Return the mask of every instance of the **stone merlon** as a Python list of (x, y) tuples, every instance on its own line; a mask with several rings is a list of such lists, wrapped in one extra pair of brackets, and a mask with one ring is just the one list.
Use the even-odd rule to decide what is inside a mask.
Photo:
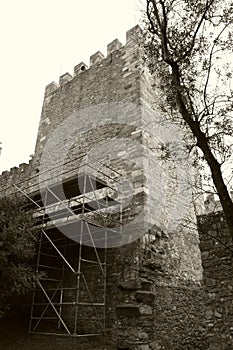
[(115, 39), (115, 40), (108, 44), (107, 47), (107, 55), (109, 55), (113, 52), (120, 49), (122, 47), (122, 43), (117, 39)]
[(83, 62), (80, 63), (74, 67), (74, 76), (76, 76), (82, 72), (88, 69), (88, 66)]
[(137, 25), (136, 26), (132, 28), (126, 32), (126, 41), (129, 42), (129, 41), (134, 40), (140, 36), (141, 36), (142, 32), (141, 26)]
[[(45, 97), (49, 96), (51, 94), (56, 91), (59, 87), (67, 83), (73, 79), (72, 75), (68, 74), (70, 73), (66, 73), (61, 76), (59, 80), (59, 84), (58, 85), (55, 81), (47, 85), (45, 89)], [(131, 43), (135, 43), (135, 39), (136, 40), (141, 36), (142, 32), (142, 30), (139, 25), (137, 25), (132, 28), (126, 32), (126, 45), (125, 47)], [(123, 47), (121, 42), (117, 39), (116, 39), (107, 45), (107, 55), (109, 55), (119, 50)], [(90, 66), (100, 63), (105, 57), (100, 51), (97, 51), (96, 53), (90, 56)], [(74, 67), (74, 77), (75, 77), (84, 71), (88, 70), (89, 67), (83, 62), (80, 63)]]
[(58, 89), (59, 85), (55, 82), (52, 82), (46, 86), (45, 91), (45, 96), (47, 96), (53, 92)]
[(100, 51), (97, 51), (96, 53), (90, 56), (90, 66), (96, 64), (100, 63), (105, 57), (104, 56)]
[(70, 73), (67, 73), (63, 74), (61, 77), (60, 75), (59, 82), (60, 86), (61, 86), (67, 83), (73, 79), (72, 75)]

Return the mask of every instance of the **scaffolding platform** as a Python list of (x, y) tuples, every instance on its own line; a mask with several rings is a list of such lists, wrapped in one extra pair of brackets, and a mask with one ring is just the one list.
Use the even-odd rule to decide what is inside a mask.
[[(37, 281), (37, 286), (33, 293), (33, 298), (30, 317), (29, 332), (33, 333), (78, 336), (93, 336), (105, 334), (106, 304), (106, 283), (107, 249), (116, 238), (120, 239), (122, 232), (122, 208), (119, 200), (120, 195), (117, 191), (119, 183), (119, 173), (105, 165), (100, 168), (100, 162), (86, 157), (82, 172), (75, 173), (75, 167), (65, 172), (65, 180), (59, 183), (49, 180), (50, 186), (35, 190), (35, 183), (30, 186), (24, 183), (14, 184), (15, 192), (19, 192), (27, 198), (26, 208), (33, 211), (37, 226), (40, 230), (40, 236), (37, 246), (37, 252), (34, 265), (37, 273), (43, 273), (43, 278)], [(93, 176), (94, 165), (98, 163), (98, 177)], [(107, 169), (106, 174), (102, 169)], [(28, 179), (24, 182), (29, 183)]]

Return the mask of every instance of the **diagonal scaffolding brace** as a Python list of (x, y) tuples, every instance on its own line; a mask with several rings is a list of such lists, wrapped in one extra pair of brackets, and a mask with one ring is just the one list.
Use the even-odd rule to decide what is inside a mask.
[[(59, 283), (56, 288), (47, 286), (38, 280), (37, 284), (47, 301), (43, 310), (38, 317), (34, 317), (33, 310), (37, 307), (43, 306), (45, 302), (38, 302), (35, 298), (37, 291), (34, 292), (30, 323), (30, 332), (35, 333), (39, 333), (56, 334), (61, 335), (60, 331), (60, 325), (62, 325), (67, 334), (71, 336), (92, 336), (98, 334), (97, 332), (80, 333), (79, 328), (80, 317), (82, 316), (82, 311), (79, 316), (79, 308), (84, 305), (92, 307), (94, 323), (97, 324), (101, 333), (105, 334), (105, 323), (106, 312), (105, 308), (106, 298), (106, 288), (107, 240), (108, 236), (107, 223), (107, 218), (105, 210), (108, 206), (108, 200), (106, 200), (106, 205), (100, 205), (100, 200), (92, 181), (92, 176), (87, 172), (85, 166), (83, 192), (79, 199), (79, 204), (82, 208), (81, 213), (77, 214), (73, 211), (69, 200), (63, 200), (49, 187), (44, 187), (45, 203), (41, 205), (36, 200), (33, 194), (28, 194), (27, 190), (23, 189), (16, 184), (12, 185), (15, 189), (26, 197), (36, 208), (37, 212), (42, 219), (40, 226), (42, 235), (38, 246), (37, 271), (41, 268), (47, 268), (49, 271), (57, 269), (62, 271), (61, 280), (47, 278), (46, 281), (58, 281)], [(66, 240), (65, 247), (77, 245), (79, 247), (78, 258), (78, 266), (77, 270), (64, 254), (61, 250), (62, 243), (55, 244), (56, 239), (50, 237), (49, 229), (47, 229), (45, 218), (51, 206), (47, 204), (47, 200), (48, 194), (52, 195), (55, 201), (59, 203), (60, 209), (64, 210), (81, 224), (80, 241), (67, 244), (67, 237), (63, 237), (59, 238), (60, 242)], [(87, 210), (85, 207), (85, 198), (89, 201), (94, 201), (96, 203), (98, 210), (97, 214), (102, 216), (102, 223), (101, 228), (105, 229), (103, 250), (104, 254), (104, 260), (100, 255), (96, 247), (94, 237), (88, 221)], [(90, 289), (87, 281), (88, 277), (87, 273), (82, 273), (83, 264), (92, 264), (92, 266), (97, 266), (102, 275), (103, 285), (103, 301), (96, 300)], [(44, 332), (39, 331), (39, 327), (43, 321), (48, 319), (52, 320), (54, 317), (46, 317), (45, 315), (50, 306), (56, 315), (58, 331), (56, 332), (48, 330)], [(82, 241), (84, 225), (90, 238), (92, 246), (90, 246), (96, 259), (83, 258), (83, 241)], [(75, 305), (74, 330), (71, 331), (64, 315), (64, 307), (68, 305)], [(62, 269), (47, 264), (47, 266), (40, 261), (43, 256), (53, 256), (62, 260)], [(64, 279), (68, 272), (75, 276), (77, 282), (75, 287), (64, 287)], [(74, 302), (69, 302), (65, 301), (64, 296), (66, 291), (72, 292), (76, 290), (76, 298)], [(83, 281), (83, 287), (90, 302), (83, 300), (80, 291), (81, 281)], [(111, 185), (109, 187), (113, 190), (112, 184), (114, 180), (111, 176), (100, 170), (102, 176), (110, 181)], [(53, 248), (55, 255), (42, 250), (49, 245)], [(94, 170), (93, 162), (86, 157), (86, 165)], [(105, 180), (103, 186), (108, 188), (107, 182)], [(54, 299), (57, 295), (59, 298), (59, 303)], [(122, 213), (120, 217), (119, 225), (121, 225)], [(99, 309), (103, 311), (103, 316), (99, 313)], [(109, 167), (106, 167), (113, 172), (115, 171)], [(119, 172), (116, 177), (118, 183)], [(54, 291), (50, 296), (49, 291)], [(32, 320), (37, 319), (36, 323)], [(89, 160), (90, 164), (87, 164)], [(59, 226), (55, 225), (59, 229)]]

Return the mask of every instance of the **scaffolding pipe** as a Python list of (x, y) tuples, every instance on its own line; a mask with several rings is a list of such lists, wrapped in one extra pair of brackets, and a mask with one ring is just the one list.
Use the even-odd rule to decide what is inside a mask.
[(57, 311), (55, 307), (49, 297), (45, 290), (41, 284), (39, 280), (37, 280), (37, 282), (45, 295), (49, 303), (55, 312), (62, 324), (67, 332), (67, 333), (71, 335), (71, 334), (65, 323)]
[[(43, 254), (42, 249), (43, 244), (42, 239), (42, 234), (56, 251), (58, 255), (63, 261), (61, 280), (57, 279), (49, 278), (45, 280), (59, 282), (57, 288), (50, 288), (49, 284), (47, 289), (37, 280), (38, 285), (47, 299), (48, 303), (36, 303), (34, 294), (30, 320), (30, 331), (32, 328), (32, 320), (38, 319), (33, 314), (34, 307), (38, 306), (46, 305), (39, 318), (33, 328), (33, 332), (35, 332), (39, 324), (44, 320), (48, 319), (45, 315), (45, 314), (50, 305), (58, 317), (49, 319), (59, 319), (55, 326), (58, 330), (62, 324), (67, 334), (61, 335), (84, 336), (90, 336), (95, 334), (78, 334), (78, 311), (79, 305), (87, 306), (91, 305), (95, 315), (94, 321), (100, 328), (101, 332), (105, 335), (106, 309), (105, 311), (106, 295), (106, 276), (107, 254), (107, 248), (108, 230), (106, 226), (106, 215), (99, 213), (103, 208), (101, 206), (101, 196), (96, 191), (93, 184), (94, 178), (87, 171), (87, 167), (94, 170), (92, 159), (103, 166), (99, 160), (86, 156), (86, 162), (83, 175), (84, 177), (84, 194), (80, 196), (81, 216), (74, 213), (70, 206), (71, 199), (64, 202), (49, 188), (44, 188), (45, 199), (44, 206), (40, 205), (34, 200), (23, 190), (15, 184), (13, 185), (16, 190), (20, 192), (38, 208), (42, 210), (42, 227), (46, 225), (47, 203), (47, 197), (49, 192), (61, 204), (55, 205), (55, 211), (59, 210), (58, 205), (62, 205), (62, 209), (64, 209), (74, 217), (80, 221), (81, 218), (81, 227), (79, 247), (77, 272), (72, 266), (61, 251), (61, 246), (57, 247), (43, 228), (42, 228), (37, 261), (37, 271), (42, 265), (46, 268), (56, 269), (50, 266), (40, 264), (41, 255)], [(85, 208), (85, 197), (90, 201), (94, 200), (98, 207), (96, 214), (103, 216), (104, 230), (104, 258), (101, 258), (96, 248), (93, 236), (99, 230), (92, 232), (90, 228), (91, 220), (87, 214), (86, 220), (82, 217), (86, 214), (86, 210), (91, 212), (91, 210)], [(103, 294), (103, 303), (93, 299), (92, 295), (85, 276), (82, 270), (82, 261), (96, 264), (99, 268), (103, 277), (99, 281), (103, 280), (104, 285)], [(86, 225), (88, 233), (97, 259), (95, 262), (88, 259), (82, 259), (83, 236), (84, 232), (84, 225)], [(62, 305), (76, 305), (74, 324), (74, 333), (71, 333), (62, 317)], [(105, 186), (109, 188), (105, 180), (106, 177), (109, 181), (118, 183), (119, 173), (108, 166), (104, 167), (116, 175), (113, 178), (109, 172), (104, 174), (102, 170), (97, 169), (102, 176), (97, 180)], [(64, 287), (63, 283), (66, 264), (76, 278), (76, 287)], [(63, 293), (64, 290), (76, 290), (76, 298), (75, 302), (65, 301)], [(83, 302), (80, 293), (80, 287), (81, 277), (90, 302), (84, 298)], [(98, 314), (97, 306), (104, 307), (102, 316)], [(120, 226), (122, 223), (122, 205), (120, 205)], [(59, 303), (54, 299), (58, 292), (60, 292), (59, 299)], [(77, 168), (63, 172), (62, 175), (70, 173)], [(89, 180), (91, 188), (87, 188), (87, 179)], [(92, 199), (87, 196), (89, 192), (92, 192)], [(108, 199), (106, 199), (106, 204), (104, 207), (109, 208), (108, 203)], [(44, 333), (37, 331), (36, 334), (51, 334), (49, 333)], [(51, 297), (46, 291), (53, 291)], [(84, 155), (76, 159), (81, 159), (85, 157)], [(119, 222), (110, 218), (108, 220)], [(114, 229), (109, 231), (117, 233)], [(44, 182), (48, 181), (48, 179), (41, 181)], [(33, 184), (29, 188), (37, 185)], [(67, 243), (65, 247), (70, 245)], [(58, 335), (62, 334), (52, 333)], [(104, 181), (102, 177), (104, 175)], [(90, 222), (88, 224), (88, 218)], [(56, 307), (58, 305), (58, 311)], [(78, 201), (77, 197), (75, 200)]]
[(54, 248), (64, 261), (74, 274), (76, 274), (76, 271), (75, 270), (69, 263), (60, 251), (49, 237), (43, 229), (42, 230), (42, 231), (45, 236), (49, 241)]

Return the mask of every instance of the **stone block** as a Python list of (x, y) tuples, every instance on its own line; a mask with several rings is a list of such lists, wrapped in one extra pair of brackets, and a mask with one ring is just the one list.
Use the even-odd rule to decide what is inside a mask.
[(136, 293), (136, 297), (137, 301), (150, 305), (153, 305), (154, 304), (154, 300), (155, 296), (153, 292), (149, 291), (137, 291)]
[(83, 62), (80, 63), (74, 67), (74, 76), (76, 76), (88, 69), (88, 66)]
[(91, 56), (90, 57), (90, 66), (96, 64), (100, 63), (104, 58), (104, 55), (99, 51), (97, 52)]
[(62, 76), (60, 76), (59, 80), (59, 84), (62, 85), (66, 84), (67, 83), (73, 79), (72, 75), (68, 73), (63, 74)]
[(17, 172), (18, 171), (18, 167), (12, 167), (11, 169), (10, 167), (10, 172), (13, 174)]
[(154, 341), (151, 343), (150, 344), (150, 349), (153, 350), (161, 350), (161, 347), (158, 342)]
[(120, 49), (122, 47), (122, 43), (117, 39), (115, 39), (115, 40), (108, 44), (107, 47), (107, 55), (109, 55), (113, 52)]
[(153, 286), (153, 282), (151, 281), (146, 280), (142, 280), (141, 283), (142, 289), (146, 291), (151, 291)]
[(132, 281), (128, 280), (130, 281), (124, 281), (119, 283), (119, 288), (123, 289), (124, 290), (136, 290), (141, 288), (141, 286), (140, 281), (136, 280), (130, 280)]
[(149, 337), (147, 333), (142, 331), (138, 333), (138, 336), (139, 340), (143, 341), (142, 340), (144, 341), (148, 339)]
[(117, 314), (118, 316), (129, 317), (140, 316), (139, 307), (139, 306), (131, 304), (122, 304), (117, 306), (116, 307)]
[(143, 344), (138, 346), (135, 348), (138, 350), (150, 350), (149, 345), (147, 344)]
[(138, 25), (135, 26), (126, 32), (126, 40), (127, 42), (133, 39), (135, 39), (139, 37), (140, 35), (141, 37), (142, 31), (142, 30), (140, 26)]
[(48, 84), (45, 89), (45, 96), (47, 96), (54, 92), (54, 91), (58, 89), (59, 85), (55, 82), (51, 82), (53, 83)]
[(153, 314), (153, 310), (151, 306), (143, 304), (144, 305), (140, 305), (139, 310), (140, 314), (143, 315), (151, 315)]
[(10, 172), (8, 171), (3, 171), (1, 175), (3, 178), (5, 176), (6, 177), (10, 175)]

